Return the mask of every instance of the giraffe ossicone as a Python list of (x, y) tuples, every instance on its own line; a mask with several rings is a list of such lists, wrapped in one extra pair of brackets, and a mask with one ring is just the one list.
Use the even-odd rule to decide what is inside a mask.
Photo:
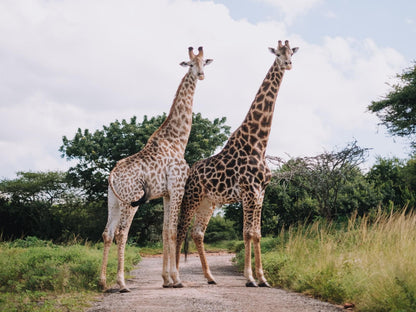
[(118, 259), (117, 282), (120, 288), (120, 292), (128, 292), (124, 276), (124, 254), (128, 233), (134, 216), (139, 206), (148, 200), (163, 197), (164, 206), (163, 241), (163, 263), (162, 274), (164, 287), (183, 287), (177, 269), (175, 256), (178, 216), (186, 182), (189, 171), (189, 167), (184, 158), (185, 149), (188, 141), (192, 123), (192, 116), (193, 98), (197, 81), (204, 79), (204, 66), (212, 62), (212, 59), (203, 59), (203, 50), (201, 46), (197, 55), (193, 53), (191, 46), (188, 50), (190, 60), (179, 65), (190, 67), (179, 86), (169, 113), (162, 125), (152, 134), (144, 148), (137, 153), (119, 161), (110, 173), (108, 181), (108, 221), (103, 233), (104, 247), (100, 279), (100, 286), (106, 291), (106, 271), (110, 247), (115, 237), (118, 247)]
[[(247, 279), (246, 287), (269, 287), (262, 268), (260, 244), (261, 234), (261, 211), (265, 189), (271, 179), (271, 172), (266, 162), (265, 155), (272, 122), (276, 99), (285, 70), (290, 70), (292, 66), (291, 57), (299, 48), (291, 48), (287, 39), (283, 45), (279, 40), (277, 49), (269, 48), (276, 57), (256, 95), (254, 100), (243, 122), (230, 137), (226, 145), (218, 154), (195, 163), (192, 167), (185, 187), (178, 227), (176, 251), (176, 261), (179, 270), (179, 263), (181, 246), (193, 216), (196, 215), (192, 231), (192, 237), (198, 250), (204, 274), (210, 284), (216, 283), (208, 265), (203, 244), (204, 234), (215, 207), (225, 204), (242, 202), (244, 216), (243, 233), (245, 249), (245, 257), (244, 274)], [(259, 283), (254, 280), (251, 263), (251, 246), (252, 242), (254, 247), (256, 277)]]

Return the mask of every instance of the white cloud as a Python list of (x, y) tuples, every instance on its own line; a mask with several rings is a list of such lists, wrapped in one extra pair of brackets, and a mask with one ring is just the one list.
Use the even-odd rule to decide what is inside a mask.
[(329, 10), (324, 13), (324, 17), (328, 18), (329, 19), (336, 19), (338, 17), (336, 13), (330, 10)]
[[(343, 144), (354, 136), (372, 139), (368, 133), (375, 133), (377, 121), (374, 116), (365, 113), (366, 105), (386, 92), (386, 80), (404, 67), (403, 57), (394, 49), (378, 47), (372, 40), (359, 40), (352, 38), (325, 38), (322, 45), (308, 43), (298, 35), (288, 35), (285, 23), (265, 22), (254, 25), (244, 21), (234, 21), (225, 6), (208, 2), (193, 2), (186, 0), (122, 1), (37, 1), (32, 2), (0, 1), (0, 67), (3, 74), (0, 79), (0, 177), (9, 177), (19, 170), (67, 169), (68, 163), (58, 156), (63, 134), (72, 137), (78, 127), (94, 130), (117, 119), (157, 115), (169, 111), (176, 89), (186, 70), (178, 65), (187, 58), (187, 47), (203, 45), (206, 57), (215, 59), (206, 69), (206, 79), (198, 83), (194, 101), (194, 110), (210, 118), (226, 116), (233, 131), (240, 125), (273, 59), (266, 47), (277, 45), (277, 40), (290, 39), (292, 46), (299, 46), (300, 50), (293, 58), (293, 70), (286, 73), (279, 95), (267, 154), (282, 156), (285, 152), (294, 155), (309, 155), (331, 148), (332, 144)], [(298, 7), (287, 4), (286, 11), (294, 16), (320, 2), (314, 1), (300, 1)]]
[(279, 133), (288, 133), (293, 139), (292, 144), (287, 144), (283, 141), (270, 149), (269, 154), (285, 151), (293, 155), (321, 153), (323, 149), (330, 150), (336, 145), (342, 146), (356, 138), (360, 146), (374, 148), (373, 154), (384, 154), (393, 147), (393, 142), (386, 139), (384, 146), (380, 145), (380, 140), (375, 139), (383, 133), (377, 134), (377, 125), (379, 121), (375, 115), (367, 112), (367, 106), (387, 92), (388, 86), (384, 83), (404, 66), (404, 58), (396, 51), (390, 48), (378, 48), (373, 41), (368, 39), (361, 41), (349, 38), (331, 38), (327, 37), (322, 46), (299, 41), (301, 48), (292, 60), (294, 65), (292, 72), (286, 73), (281, 91), (278, 98), (278, 104), (276, 120), (278, 124), (273, 129), (271, 139), (280, 142)]
[(294, 19), (300, 15), (304, 14), (312, 8), (324, 2), (321, 0), (293, 0), (289, 1), (285, 0), (256, 0), (262, 2), (267, 3), (272, 6), (279, 8), (283, 12), (284, 18), (286, 23), (292, 23)]

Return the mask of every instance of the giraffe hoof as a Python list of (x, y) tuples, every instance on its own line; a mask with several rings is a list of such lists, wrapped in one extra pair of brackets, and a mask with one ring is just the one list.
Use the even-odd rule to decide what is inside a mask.
[(253, 281), (248, 282), (246, 283), (246, 287), (258, 287), (257, 283)]
[(119, 289), (113, 288), (109, 288), (102, 291), (105, 293), (115, 293), (119, 292)]
[(170, 283), (166, 285), (163, 285), (163, 288), (171, 288), (174, 286)]
[(179, 284), (175, 284), (174, 283), (173, 288), (183, 288), (184, 287), (182, 283), (177, 283)]
[(268, 283), (267, 281), (263, 282), (257, 285), (260, 287), (264, 287), (271, 288), (271, 287)]
[(210, 281), (208, 281), (208, 284), (213, 285), (217, 285), (216, 281), (214, 280)]
[(122, 290), (121, 288), (119, 292), (122, 293), (128, 293), (132, 291), (128, 288), (123, 288)]

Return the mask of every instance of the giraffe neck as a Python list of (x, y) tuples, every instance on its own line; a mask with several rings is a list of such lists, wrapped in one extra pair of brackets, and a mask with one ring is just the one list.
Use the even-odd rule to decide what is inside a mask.
[(197, 80), (189, 71), (183, 78), (178, 88), (172, 105), (169, 114), (158, 130), (149, 138), (149, 142), (156, 142), (163, 140), (170, 143), (178, 153), (184, 154), (191, 130), (192, 122), (192, 115), (193, 99)]
[(229, 147), (233, 146), (237, 146), (237, 148), (245, 150), (247, 154), (259, 154), (264, 156), (266, 149), (271, 128), (275, 104), (277, 96), (284, 73), (284, 69), (281, 69), (276, 59), (275, 60), (258, 91), (252, 104), (243, 122), (237, 130), (233, 133), (228, 142)]

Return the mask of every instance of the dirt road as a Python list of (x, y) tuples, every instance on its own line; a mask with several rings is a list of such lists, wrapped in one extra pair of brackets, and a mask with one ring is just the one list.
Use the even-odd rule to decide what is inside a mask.
[(237, 272), (231, 261), (233, 255), (229, 254), (208, 255), (208, 261), (218, 285), (208, 285), (202, 273), (199, 257), (195, 255), (190, 255), (186, 264), (182, 258), (180, 268), (181, 278), (185, 287), (180, 289), (168, 288), (162, 288), (161, 270), (162, 266), (162, 257), (143, 258), (136, 270), (130, 273), (135, 276), (127, 281), (127, 286), (131, 289), (131, 293), (119, 293), (103, 294), (99, 301), (95, 303), (93, 307), (86, 311), (91, 312), (168, 312), (172, 311), (179, 312), (229, 312), (255, 311), (268, 312), (307, 312), (315, 311), (328, 312), (343, 311), (341, 308), (297, 294), (274, 288), (245, 288), (245, 279), (242, 274)]

